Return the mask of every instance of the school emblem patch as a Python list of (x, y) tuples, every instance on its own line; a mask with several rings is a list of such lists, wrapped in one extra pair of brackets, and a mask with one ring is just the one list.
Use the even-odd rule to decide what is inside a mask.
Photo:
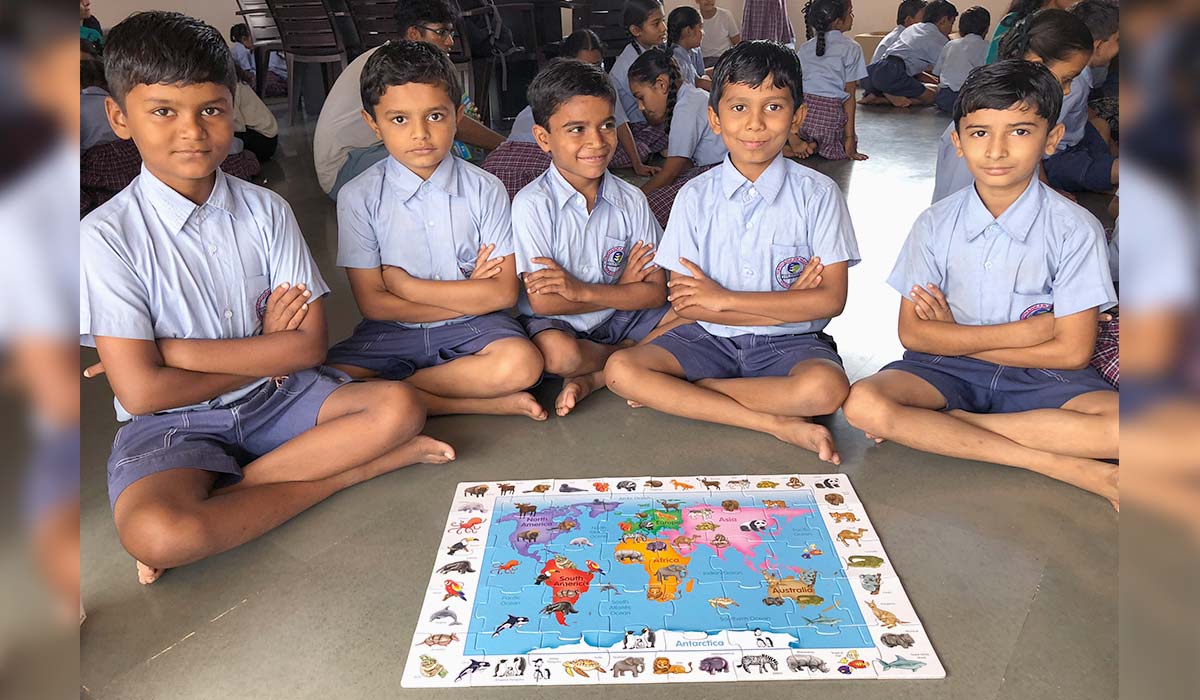
[(267, 307), (268, 300), (271, 294), (271, 288), (269, 287), (262, 292), (261, 292), (255, 303), (255, 309), (257, 316), (260, 321), (264, 318)]
[(801, 256), (793, 256), (785, 259), (779, 262), (775, 269), (775, 278), (777, 283), (784, 288), (789, 288), (800, 276), (808, 262), (808, 259)]
[(609, 249), (605, 252), (602, 263), (603, 273), (608, 276), (618, 276), (621, 272), (625, 257), (625, 246), (617, 246)]
[(1022, 320), (1045, 313), (1050, 313), (1053, 309), (1053, 305), (1048, 303), (1038, 303), (1030, 306), (1021, 313), (1020, 318)]

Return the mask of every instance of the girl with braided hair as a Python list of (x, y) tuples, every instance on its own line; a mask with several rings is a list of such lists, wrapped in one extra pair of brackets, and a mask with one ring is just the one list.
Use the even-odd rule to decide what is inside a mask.
[[(1004, 37), (1000, 45), (999, 60), (1022, 58), (1027, 61), (1045, 64), (1063, 87), (1064, 99), (1058, 122), (1069, 112), (1073, 82), (1089, 64), (1093, 51), (1092, 35), (1086, 24), (1071, 13), (1057, 9), (1045, 9), (1016, 24)], [(943, 134), (939, 146), (935, 175), (935, 184), (932, 202), (937, 202), (955, 192), (973, 184), (974, 179), (950, 138), (956, 126), (952, 121)], [(1038, 172), (1042, 180), (1047, 178), (1042, 167)]]
[(650, 152), (661, 152), (667, 145), (666, 137), (662, 130), (648, 124), (630, 90), (628, 79), (629, 68), (639, 55), (648, 49), (663, 46), (667, 35), (666, 14), (659, 0), (626, 0), (621, 21), (629, 36), (630, 41), (616, 59), (609, 73), (618, 93), (618, 109), (624, 109), (630, 130), (638, 143), (651, 146)]
[(661, 168), (641, 189), (646, 194), (653, 212), (660, 225), (665, 227), (676, 195), (681, 187), (689, 180), (721, 162), (729, 152), (724, 143), (710, 128), (708, 116), (709, 92), (684, 82), (677, 62), (665, 47), (656, 47), (644, 51), (630, 67), (627, 75), (631, 91), (635, 97), (647, 123), (665, 129), (668, 137), (667, 157)]
[(1000, 46), (1002, 38), (1022, 21), (1043, 9), (1056, 9), (1067, 10), (1078, 0), (1012, 0), (1008, 11), (997, 25), (990, 42), (986, 60), (989, 64), (1000, 60)]
[(861, 45), (843, 34), (853, 26), (854, 13), (850, 0), (809, 0), (804, 9), (807, 40), (797, 51), (802, 66), (805, 103), (808, 109), (797, 138), (790, 139), (793, 154), (805, 158), (815, 152), (828, 160), (864, 160), (868, 157), (858, 151), (855, 124), (857, 82), (868, 75)]
[(667, 46), (672, 52), (679, 66), (683, 81), (706, 90), (711, 90), (711, 81), (706, 72), (703, 56), (700, 49), (704, 34), (702, 18), (698, 10), (690, 6), (680, 6), (670, 12), (667, 22)]

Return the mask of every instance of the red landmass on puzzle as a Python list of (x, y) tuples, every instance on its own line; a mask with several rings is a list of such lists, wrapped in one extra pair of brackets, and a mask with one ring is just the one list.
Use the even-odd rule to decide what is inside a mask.
[[(583, 594), (587, 592), (594, 575), (591, 573), (574, 568), (559, 568), (558, 563), (554, 558), (546, 563), (540, 573), (549, 577), (543, 582), (553, 590), (551, 605), (563, 602), (571, 603), (572, 608)], [(563, 610), (552, 613), (560, 625), (567, 626), (566, 614)]]

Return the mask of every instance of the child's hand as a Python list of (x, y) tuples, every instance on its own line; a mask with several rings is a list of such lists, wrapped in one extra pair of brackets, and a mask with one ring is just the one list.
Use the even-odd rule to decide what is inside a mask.
[(813, 256), (806, 265), (799, 278), (793, 282), (788, 290), (797, 291), (817, 288), (823, 280), (822, 273), (825, 267), (821, 264), (819, 256)]
[(868, 155), (861, 153), (857, 150), (858, 140), (855, 134), (847, 134), (845, 139), (844, 148), (849, 158), (856, 161), (868, 160)]
[(710, 278), (696, 265), (687, 259), (680, 258), (680, 263), (692, 273), (692, 277), (674, 276), (668, 284), (669, 290), (668, 301), (672, 304), (672, 308), (681, 315), (686, 309), (695, 306), (714, 312), (728, 311), (728, 291)]
[(86, 368), (83, 372), (83, 376), (86, 378), (94, 378), (106, 373), (102, 362), (98, 362)]
[(654, 257), (653, 244), (637, 241), (629, 253), (623, 272), (619, 279), (617, 284), (628, 284), (641, 282), (658, 270), (658, 266), (650, 264)]
[(287, 283), (283, 283), (276, 287), (268, 297), (266, 310), (262, 320), (263, 327), (261, 331), (264, 335), (277, 332), (298, 329), (307, 314), (309, 306), (308, 301), (312, 294), (302, 283), (292, 286)]
[(956, 323), (951, 310), (943, 293), (936, 285), (929, 283), (925, 289), (915, 284), (912, 290), (911, 298), (915, 305), (916, 316), (923, 320)]
[(490, 279), (495, 277), (501, 273), (504, 257), (490, 258), (491, 253), (495, 250), (495, 244), (485, 244), (480, 247), (475, 264), (475, 266), (469, 278), (473, 280)]
[(632, 165), (633, 172), (639, 176), (652, 176), (658, 173), (662, 169), (659, 167), (647, 165), (638, 161)]
[(552, 259), (543, 257), (532, 258), (531, 263), (544, 266), (544, 269), (525, 274), (526, 292), (530, 295), (549, 293), (557, 294), (567, 300), (576, 303), (585, 301), (586, 286), (564, 269)]
[(402, 267), (386, 265), (381, 265), (381, 274), (386, 289), (392, 294), (403, 297), (403, 291), (405, 284), (413, 279)]

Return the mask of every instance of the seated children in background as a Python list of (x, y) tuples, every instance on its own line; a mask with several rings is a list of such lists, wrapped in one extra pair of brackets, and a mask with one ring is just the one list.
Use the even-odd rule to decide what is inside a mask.
[(650, 125), (638, 107), (638, 103), (630, 89), (628, 75), (629, 68), (640, 54), (649, 48), (660, 47), (664, 44), (667, 33), (666, 16), (659, 0), (626, 0), (622, 16), (622, 25), (632, 38), (617, 57), (609, 72), (618, 94), (619, 109), (623, 109), (631, 132), (640, 145), (644, 143), (649, 147), (651, 153), (658, 153), (667, 147), (667, 139), (663, 130)]
[(555, 403), (558, 415), (565, 416), (589, 393), (605, 385), (602, 369), (608, 357), (619, 347), (652, 337), (667, 311), (665, 273), (651, 262), (661, 231), (641, 191), (606, 170), (616, 145), (614, 111), (617, 96), (602, 68), (568, 59), (552, 62), (535, 78), (528, 91), (536, 122), (533, 129), (538, 145), (552, 156), (554, 164), (519, 193), (512, 203), (513, 238), (517, 254), (517, 270), (525, 282), (519, 305), (522, 324), (544, 357), (546, 372), (564, 377), (565, 383)]
[[(249, 28), (245, 23), (237, 23), (230, 28), (230, 45), (237, 69), (239, 80), (257, 88), (257, 61)], [(283, 59), (275, 52), (271, 52), (264, 87), (264, 97), (278, 97), (287, 95), (286, 62), (279, 64)]]
[(974, 6), (964, 11), (959, 18), (959, 30), (960, 38), (952, 40), (944, 46), (933, 71), (939, 78), (939, 87), (934, 103), (940, 111), (952, 114), (954, 102), (961, 87), (967, 76), (974, 68), (985, 65), (988, 45), (986, 35), (990, 25), (990, 14), (984, 7)]
[[(552, 158), (537, 144), (533, 134), (534, 118), (531, 106), (527, 106), (516, 116), (507, 140), (486, 157), (481, 167), (501, 179), (511, 199), (525, 186), (549, 167)], [(615, 113), (618, 147), (610, 165), (617, 168), (631, 167), (636, 175), (645, 176), (652, 174), (658, 170), (645, 165), (644, 160), (649, 158), (653, 152), (648, 144), (635, 141), (623, 110), (619, 109)], [(562, 42), (562, 56), (602, 67), (604, 46), (593, 30), (583, 29), (573, 33)]]
[(82, 153), (95, 145), (118, 140), (109, 123), (105, 106), (109, 94), (104, 76), (104, 67), (102, 61), (96, 58), (87, 57), (80, 60), (80, 149)]
[(806, 115), (792, 150), (796, 156), (806, 157), (815, 152), (829, 160), (864, 160), (868, 157), (858, 151), (855, 123), (857, 81), (868, 76), (861, 46), (843, 33), (852, 27), (854, 15), (850, 0), (812, 0), (804, 7), (808, 40), (797, 50), (803, 69)]
[(217, 29), (174, 12), (136, 12), (109, 32), (105, 67), (112, 96), (107, 108), (115, 131), (141, 148), (144, 167), (134, 183), (80, 222), (80, 343), (95, 346), (115, 396), (118, 418), (128, 422), (117, 435), (108, 464), (108, 491), (121, 544), (137, 559), (141, 582), (152, 583), (164, 570), (229, 550), (268, 531), (343, 488), (417, 461), (446, 462), (455, 456), (450, 446), (418, 435), (425, 413), (414, 391), (396, 382), (353, 383), (345, 374), (322, 367), (327, 337), (322, 297), (328, 292), (286, 201), (273, 192), (224, 175), (218, 168), (233, 139), (233, 89), (236, 78), (231, 54)]
[(234, 96), (234, 119), (235, 137), (242, 140), (245, 149), (253, 153), (260, 162), (268, 160), (274, 155), (277, 147), (278, 124), (273, 114), (253, 89), (245, 83), (239, 81), (236, 86)]
[(723, 52), (741, 40), (740, 31), (737, 21), (729, 10), (716, 6), (716, 0), (698, 0), (698, 6), (703, 22), (703, 33), (701, 45), (701, 49), (706, 68), (712, 66)]
[(677, 63), (666, 48), (656, 47), (642, 53), (628, 70), (629, 84), (648, 123), (665, 128), (668, 138), (667, 157), (661, 168), (641, 187), (659, 224), (665, 226), (680, 188), (692, 178), (717, 165), (728, 152), (724, 142), (709, 126), (709, 93), (682, 81)]
[(667, 297), (679, 317), (697, 322), (671, 329), (649, 343), (615, 352), (604, 369), (609, 388), (629, 401), (677, 415), (756, 430), (816, 452), (822, 460), (840, 463), (830, 432), (809, 417), (835, 412), (848, 393), (848, 382), (832, 339), (821, 331), (845, 307), (848, 268), (859, 261), (857, 242), (844, 198), (833, 180), (782, 156), (783, 146), (804, 118), (801, 65), (795, 53), (770, 41), (742, 42), (725, 53), (715, 67), (709, 121), (730, 150), (722, 164), (685, 184), (656, 254), (656, 264), (671, 271)]
[[(318, 183), (335, 201), (341, 187), (369, 167), (387, 156), (387, 149), (362, 119), (363, 106), (360, 91), (360, 78), (365, 63), (378, 48), (373, 48), (360, 55), (341, 72), (325, 99), (314, 133), (313, 154)], [(395, 16), (398, 32), (404, 39), (426, 42), (448, 53), (454, 44), (456, 11), (448, 0), (405, 0), (396, 4)], [(504, 137), (488, 128), (471, 116), (473, 108), (465, 91), (459, 98), (466, 108), (460, 113), (455, 154), (465, 153), (462, 143), (492, 151), (504, 143)]]
[(363, 319), (351, 336), (330, 349), (327, 363), (359, 378), (403, 379), (419, 390), (429, 414), (470, 413), (518, 414), (544, 420), (546, 413), (524, 389), (536, 383), (542, 374), (542, 358), (518, 322), (503, 311), (516, 304), (519, 286), (514, 266), (509, 201), (500, 180), (450, 153), (461, 111), (459, 79), (445, 52), (428, 44), (403, 40), (379, 46), (364, 66), (361, 79), (362, 117), (388, 149), (389, 155), (346, 184), (338, 195), (338, 265), (345, 268)]
[(868, 77), (861, 83), (864, 90), (863, 104), (890, 104), (896, 107), (905, 107), (915, 104), (932, 104), (937, 92), (936, 85), (929, 85), (921, 79), (933, 80), (927, 73), (936, 63), (952, 29), (959, 11), (948, 0), (933, 0), (924, 8), (922, 21), (904, 30), (894, 43), (884, 52), (882, 57), (868, 66)]
[(899, 4), (897, 10), (896, 26), (887, 34), (883, 38), (876, 47), (871, 58), (871, 64), (882, 59), (885, 52), (899, 37), (903, 31), (914, 24), (922, 21), (923, 12), (926, 5), (926, 0), (903, 0)]
[[(1092, 42), (1090, 33), (1082, 21), (1064, 10), (1051, 9), (1038, 12), (1006, 34), (1001, 42), (1000, 59), (1018, 59), (1043, 63), (1060, 82), (1065, 96), (1069, 98), (1075, 88), (1075, 80), (1091, 59)], [(972, 184), (975, 180), (952, 140), (956, 127), (952, 121), (945, 129), (940, 139), (935, 171), (935, 178), (932, 202), (936, 203), (947, 196)]]
[(690, 6), (680, 6), (670, 12), (667, 22), (667, 45), (679, 65), (683, 81), (706, 90), (711, 89), (711, 80), (707, 74), (700, 48), (704, 33), (703, 20), (697, 10)]
[(1044, 64), (1010, 59), (975, 70), (964, 85), (954, 111), (956, 145), (975, 178), (975, 184), (935, 204), (917, 219), (887, 282), (902, 295), (898, 327), (905, 358), (854, 384), (843, 410), (848, 421), (878, 441), (888, 440), (931, 453), (1026, 468), (1096, 493), (1118, 505), (1118, 466), (1101, 461), (1118, 457), (1118, 395), (1088, 363), (1096, 342), (1098, 313), (1115, 302), (1102, 226), (1090, 213), (1050, 189), (1036, 177), (1043, 156), (1053, 152), (1065, 129), (1056, 123), (1062, 100), (1060, 81)]
[(1064, 99), (1062, 122), (1066, 130), (1057, 152), (1044, 160), (1045, 177), (1053, 187), (1069, 192), (1092, 191), (1110, 193), (1119, 181), (1119, 160), (1110, 149), (1109, 144), (1089, 119), (1089, 102), (1095, 71), (1104, 71), (1119, 51), (1119, 8), (1107, 0), (1083, 0), (1072, 7), (1069, 12), (1084, 23), (1092, 36), (1093, 50), (1088, 64), (1072, 84), (1071, 94)]

